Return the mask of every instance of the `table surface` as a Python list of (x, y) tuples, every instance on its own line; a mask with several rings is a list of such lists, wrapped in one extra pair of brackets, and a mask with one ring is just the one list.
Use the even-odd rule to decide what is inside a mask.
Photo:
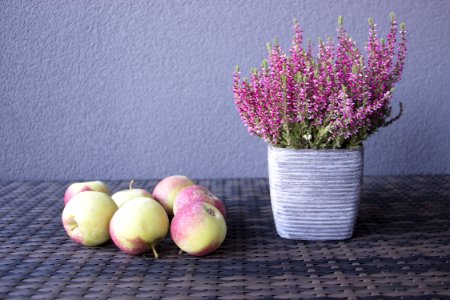
[[(277, 236), (271, 213), (268, 179), (231, 179), (198, 181), (224, 200), (228, 211), (228, 235), (222, 247), (212, 254), (200, 258), (178, 253), (178, 249), (168, 236), (159, 246), (160, 259), (155, 260), (152, 255), (130, 256), (122, 252), (110, 242), (103, 246), (90, 248), (77, 245), (67, 237), (61, 223), (64, 191), (69, 182), (0, 182), (0, 299), (41, 298), (48, 299), (65, 297), (112, 298), (124, 296), (150, 298), (189, 299), (209, 298), (230, 299), (276, 298), (285, 299), (338, 297), (352, 299), (360, 298), (399, 297), (423, 299), (434, 298), (450, 298), (450, 176), (427, 177), (365, 177), (359, 216), (353, 238), (345, 241), (312, 242), (285, 240)], [(157, 180), (137, 180), (134, 186), (152, 190)], [(112, 192), (128, 187), (128, 181), (109, 181)]]

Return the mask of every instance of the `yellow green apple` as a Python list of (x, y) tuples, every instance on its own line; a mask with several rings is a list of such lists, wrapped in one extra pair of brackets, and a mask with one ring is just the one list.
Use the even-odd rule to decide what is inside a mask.
[(195, 202), (190, 205), (186, 206), (179, 210), (172, 220), (170, 229), (172, 239), (181, 250), (196, 256), (204, 256), (214, 251), (221, 246), (226, 236), (227, 228), (225, 220), (219, 209), (209, 203), (203, 202)]
[(96, 191), (85, 191), (74, 196), (65, 206), (62, 215), (62, 221), (66, 232), (73, 241), (86, 246), (96, 246), (104, 243), (110, 239), (109, 230), (110, 221), (114, 214), (118, 208), (117, 206), (110, 196), (104, 193)]
[(115, 202), (119, 208), (124, 204), (130, 200), (135, 198), (140, 197), (152, 198), (152, 194), (144, 189), (134, 189), (132, 186), (135, 180), (131, 180), (130, 184), (128, 189), (120, 191), (117, 192), (112, 195), (112, 198)]
[(64, 203), (67, 204), (70, 200), (73, 197), (77, 194), (86, 191), (96, 191), (105, 193), (109, 195), (111, 193), (110, 192), (107, 186), (104, 182), (98, 181), (91, 181), (89, 182), (79, 182), (71, 184), (66, 190), (64, 198)]
[(110, 234), (113, 241), (119, 249), (127, 253), (133, 255), (138, 255), (146, 252), (153, 251), (155, 258), (159, 258), (155, 248), (158, 242), (165, 238), (169, 229), (169, 219), (165, 210), (156, 200), (144, 197), (140, 197), (132, 199), (123, 205), (114, 215), (110, 224)]
[(175, 176), (170, 176), (165, 178), (157, 184), (153, 192), (153, 198), (159, 201), (166, 211), (168, 215), (173, 215), (173, 204), (176, 197), (179, 192), (184, 188), (188, 186), (194, 185), (194, 182), (189, 178), (185, 176), (177, 175), (173, 175)]
[(206, 202), (211, 204), (220, 210), (224, 218), (226, 218), (226, 209), (222, 201), (218, 198), (206, 188), (202, 186), (198, 185), (193, 185), (184, 188), (180, 191), (175, 199), (173, 206), (173, 212), (175, 216), (178, 211), (184, 207), (189, 205), (195, 202)]

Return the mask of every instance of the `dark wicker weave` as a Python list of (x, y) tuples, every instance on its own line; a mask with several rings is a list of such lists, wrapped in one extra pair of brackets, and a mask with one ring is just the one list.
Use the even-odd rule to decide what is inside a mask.
[[(409, 299), (450, 298), (450, 176), (432, 177), (409, 177), (365, 178), (360, 214), (355, 234), (351, 240), (336, 242), (309, 242), (285, 240), (277, 237), (271, 213), (267, 179), (199, 180), (200, 184), (205, 185), (225, 201), (228, 209), (228, 235), (222, 247), (211, 255), (201, 258), (177, 254), (178, 250), (169, 237), (159, 246), (161, 258), (156, 261), (151, 254), (133, 257), (123, 253), (111, 243), (101, 247), (89, 248), (77, 245), (66, 236), (60, 218), (63, 207), (63, 194), (68, 182), (0, 182), (0, 298), (41, 298), (46, 299), (70, 297), (107, 298), (136, 297), (178, 299), (214, 298), (229, 299), (278, 298), (282, 299), (299, 298), (332, 297), (353, 299), (363, 297), (373, 298), (404, 297)], [(152, 190), (157, 181), (136, 181), (135, 186)], [(127, 188), (128, 182), (109, 182), (112, 191)]]

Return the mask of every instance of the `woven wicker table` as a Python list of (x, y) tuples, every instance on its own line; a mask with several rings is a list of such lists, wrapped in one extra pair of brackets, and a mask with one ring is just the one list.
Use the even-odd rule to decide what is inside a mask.
[[(199, 180), (199, 184), (205, 185), (225, 201), (228, 209), (228, 235), (222, 247), (211, 255), (201, 258), (177, 254), (178, 250), (169, 237), (159, 245), (160, 259), (155, 260), (151, 254), (133, 257), (121, 252), (111, 243), (95, 248), (82, 247), (69, 240), (62, 227), (60, 218), (63, 207), (63, 194), (68, 182), (0, 182), (0, 299), (25, 298), (112, 298), (133, 297), (179, 299), (196, 299), (203, 298), (236, 299), (273, 298), (288, 299), (311, 298), (371, 298), (402, 297), (410, 299), (450, 298), (450, 176), (429, 177), (365, 177), (359, 218), (354, 236), (351, 240), (336, 242), (309, 242), (285, 240), (277, 237), (271, 213), (269, 192), (267, 179)], [(152, 190), (157, 181), (136, 181), (135, 186)], [(113, 191), (126, 188), (128, 183), (124, 181), (108, 182)]]

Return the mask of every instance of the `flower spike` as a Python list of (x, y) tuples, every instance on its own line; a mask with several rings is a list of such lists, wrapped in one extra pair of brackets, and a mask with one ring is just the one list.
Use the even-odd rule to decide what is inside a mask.
[(400, 102), (400, 113), (391, 119), (391, 101), (395, 85), (400, 80), (406, 60), (407, 48), (407, 35), (404, 23), (398, 27), (395, 14), (391, 13), (391, 28), (386, 38), (379, 38), (374, 20), (368, 18), (369, 34), (365, 56), (345, 30), (342, 15), (338, 19), (338, 34), (336, 43), (330, 37), (325, 41), (319, 39), (317, 56), (313, 56), (311, 39), (303, 50), (303, 33), (297, 20), (294, 20), (294, 35), (291, 47), (287, 54), (282, 50), (277, 39), (271, 44), (267, 44), (268, 58), (262, 61), (260, 68), (251, 68), (250, 79), (242, 78), (239, 67), (235, 70), (233, 88), (235, 103), (243, 122), (247, 127), (250, 134), (258, 136), (276, 147), (291, 148), (312, 148), (316, 149), (333, 148), (349, 148), (361, 146), (362, 142), (379, 128), (390, 125), (403, 114), (403, 104)]

